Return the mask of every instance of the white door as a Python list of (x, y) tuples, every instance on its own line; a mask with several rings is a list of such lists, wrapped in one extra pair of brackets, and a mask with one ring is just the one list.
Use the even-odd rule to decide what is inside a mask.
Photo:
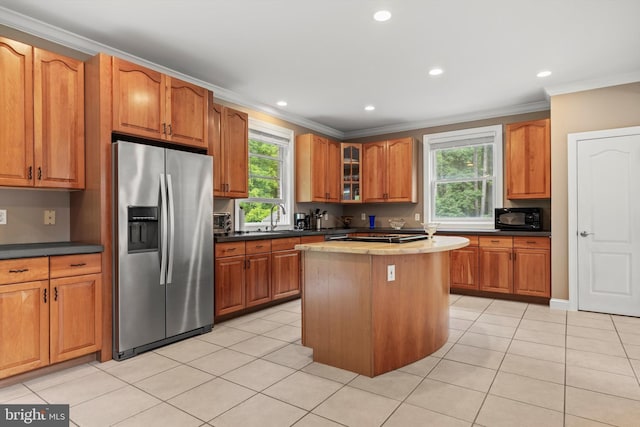
[(613, 132), (611, 136), (603, 136), (600, 131), (597, 138), (585, 138), (577, 141), (577, 235), (578, 309), (623, 315), (640, 316), (640, 132), (636, 131), (626, 135)]

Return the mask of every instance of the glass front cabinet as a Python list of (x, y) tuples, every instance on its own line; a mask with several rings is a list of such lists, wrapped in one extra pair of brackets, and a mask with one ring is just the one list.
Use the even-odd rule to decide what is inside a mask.
[(342, 203), (362, 203), (361, 198), (362, 189), (361, 184), (362, 169), (361, 164), (361, 154), (362, 144), (341, 143), (342, 153)]

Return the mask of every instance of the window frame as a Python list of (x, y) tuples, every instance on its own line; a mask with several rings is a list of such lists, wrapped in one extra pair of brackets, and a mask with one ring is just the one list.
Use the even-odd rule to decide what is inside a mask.
[[(249, 139), (251, 139), (251, 130), (271, 135), (288, 140), (281, 144), (285, 151), (282, 159), (281, 178), (281, 198), (276, 199), (252, 198), (235, 199), (234, 204), (235, 229), (239, 228), (240, 206), (240, 202), (281, 203), (285, 208), (287, 213), (284, 215), (280, 212), (281, 219), (278, 223), (278, 227), (291, 227), (293, 223), (293, 186), (294, 188), (293, 177), (294, 141), (294, 131), (274, 124), (255, 119), (250, 117), (248, 125), (249, 131)], [(265, 227), (266, 223), (245, 223), (244, 231), (256, 231)], [(251, 155), (248, 150), (248, 162)]]
[(501, 207), (503, 203), (503, 125), (498, 125), (487, 126), (423, 135), (424, 148), (423, 153), (423, 165), (424, 203), (423, 218), (426, 222), (438, 222), (440, 228), (454, 230), (482, 230), (495, 228), (495, 210), (486, 220), (472, 219), (450, 220), (435, 219), (434, 193), (435, 189), (435, 181), (432, 175), (435, 169), (436, 150), (446, 145), (449, 148), (478, 145), (482, 143), (472, 144), (471, 140), (487, 137), (493, 137), (493, 142), (489, 142), (493, 147), (493, 175), (494, 179), (493, 198), (493, 208)]

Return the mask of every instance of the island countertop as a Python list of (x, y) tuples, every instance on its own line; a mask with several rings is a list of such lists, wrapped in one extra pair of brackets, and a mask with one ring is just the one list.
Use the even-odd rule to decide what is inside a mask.
[(351, 241), (328, 241), (315, 243), (299, 244), (295, 246), (296, 250), (320, 252), (345, 253), (357, 254), (380, 255), (394, 255), (413, 254), (430, 253), (448, 251), (461, 248), (466, 246), (470, 243), (467, 238), (455, 236), (435, 236), (430, 240), (422, 240), (414, 242), (402, 243), (387, 243), (373, 242)]

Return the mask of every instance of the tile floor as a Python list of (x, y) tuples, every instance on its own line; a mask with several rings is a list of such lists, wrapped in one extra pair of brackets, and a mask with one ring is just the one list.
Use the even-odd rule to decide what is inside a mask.
[(392, 427), (423, 426), (640, 426), (640, 319), (584, 312), (564, 312), (537, 305), (452, 295), (450, 301), (450, 339), (438, 352), (408, 366), (373, 379), (312, 362), (311, 350), (300, 345), (300, 301), (293, 301), (216, 325), (211, 333), (177, 343), (122, 362), (90, 363), (0, 389), (0, 403), (69, 403), (73, 425), (86, 426), (291, 426), (383, 426)]

